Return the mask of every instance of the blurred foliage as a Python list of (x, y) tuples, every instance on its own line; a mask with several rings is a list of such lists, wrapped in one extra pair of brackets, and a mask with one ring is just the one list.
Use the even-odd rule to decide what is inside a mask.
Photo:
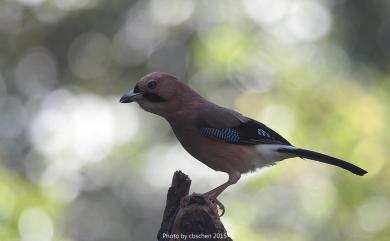
[(297, 145), (341, 157), (367, 169), (369, 173), (364, 177), (358, 177), (337, 168), (305, 160), (293, 159), (246, 176), (220, 197), (227, 209), (223, 221), (234, 240), (300, 241), (317, 240), (355, 240), (386, 241), (390, 235), (390, 168), (388, 163), (390, 136), (389, 126), (390, 80), (390, 4), (384, 0), (245, 0), (240, 2), (232, 0), (205, 1), (185, 0), (112, 1), (92, 0), (0, 0), (0, 241), (43, 241), (154, 240), (160, 223), (167, 189), (174, 171), (181, 169), (193, 179), (193, 191), (203, 192), (225, 181), (227, 176), (209, 169), (189, 156), (176, 141), (167, 123), (159, 118), (143, 112), (135, 105), (120, 105), (118, 98), (146, 73), (159, 70), (173, 73), (209, 99), (237, 110), (268, 125)]

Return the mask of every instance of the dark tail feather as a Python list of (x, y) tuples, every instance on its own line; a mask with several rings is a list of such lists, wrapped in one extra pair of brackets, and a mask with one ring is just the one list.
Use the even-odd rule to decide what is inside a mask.
[(357, 175), (362, 176), (367, 173), (367, 171), (361, 168), (350, 163), (330, 156), (320, 153), (308, 150), (297, 148), (284, 148), (282, 147), (276, 150), (279, 152), (292, 154), (298, 157), (305, 158), (337, 166), (347, 170)]

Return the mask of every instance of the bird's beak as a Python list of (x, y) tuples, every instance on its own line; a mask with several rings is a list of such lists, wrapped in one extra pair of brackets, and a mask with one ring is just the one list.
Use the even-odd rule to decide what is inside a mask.
[(130, 90), (130, 91), (126, 93), (120, 98), (120, 102), (123, 103), (128, 103), (136, 101), (142, 99), (143, 96), (142, 93), (138, 92), (136, 93), (135, 94), (133, 90)]

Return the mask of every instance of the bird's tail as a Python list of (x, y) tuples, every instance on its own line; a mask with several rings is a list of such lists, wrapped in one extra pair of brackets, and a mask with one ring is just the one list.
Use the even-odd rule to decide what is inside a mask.
[(357, 166), (350, 163), (337, 158), (333, 157), (320, 153), (304, 149), (298, 148), (285, 147), (281, 147), (276, 150), (276, 151), (282, 153), (290, 154), (297, 157), (305, 158), (329, 164), (340, 167), (353, 173), (360, 176), (366, 175), (367, 171)]

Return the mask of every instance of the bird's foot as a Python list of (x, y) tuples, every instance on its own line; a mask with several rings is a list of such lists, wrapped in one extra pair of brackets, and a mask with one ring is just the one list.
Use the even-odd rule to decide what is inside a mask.
[[(206, 193), (202, 195), (205, 199), (208, 205), (213, 207), (213, 210), (216, 215), (220, 217), (222, 217), (223, 216), (225, 212), (225, 208), (223, 204), (214, 196)], [(219, 214), (219, 209), (221, 210), (221, 214)]]

